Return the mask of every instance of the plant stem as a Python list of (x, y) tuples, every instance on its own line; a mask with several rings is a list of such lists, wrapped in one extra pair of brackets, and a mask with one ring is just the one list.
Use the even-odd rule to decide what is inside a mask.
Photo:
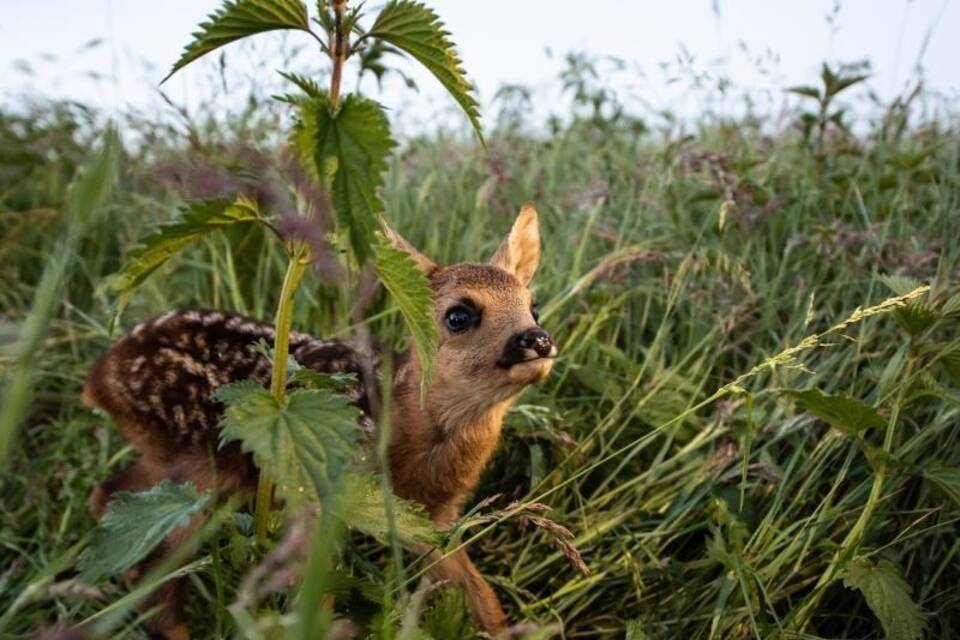
[[(275, 320), (275, 334), (272, 372), (271, 377), (271, 393), (280, 405), (285, 401), (286, 377), (289, 355), (289, 336), (292, 322), (293, 300), (297, 287), (309, 262), (309, 251), (306, 245), (300, 243), (293, 248), (283, 282)], [(255, 532), (257, 541), (261, 543), (266, 542), (268, 525), (274, 489), (273, 481), (262, 471), (258, 483), (255, 518)]]
[[(827, 588), (836, 578), (856, 552), (860, 545), (867, 527), (881, 498), (887, 464), (886, 459), (882, 458), (878, 460), (868, 500), (860, 516), (843, 541), (826, 570), (821, 576), (809, 598), (798, 610), (793, 627), (799, 632), (802, 632)], [(915, 360), (912, 347), (911, 354), (908, 358), (901, 384), (886, 427), (882, 449), (885, 455), (891, 452), (895, 430), (913, 371)]]
[(340, 91), (342, 79), (342, 71), (343, 65), (348, 55), (349, 46), (347, 40), (347, 35), (343, 31), (343, 16), (346, 6), (346, 0), (333, 1), (335, 28), (330, 48), (333, 65), (331, 79), (330, 98), (333, 109), (338, 108), (340, 100)]

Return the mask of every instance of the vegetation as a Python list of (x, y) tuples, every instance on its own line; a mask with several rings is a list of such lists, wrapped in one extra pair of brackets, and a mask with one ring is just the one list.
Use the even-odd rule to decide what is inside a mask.
[[(863, 78), (862, 70), (824, 67), (820, 85), (790, 88), (814, 106), (785, 126), (752, 113), (736, 120), (706, 120), (691, 134), (642, 119), (596, 85), (589, 61), (573, 57), (562, 80), (572, 97), (569, 116), (541, 135), (523, 121), (524, 92), (506, 93), (497, 126), (480, 138), (437, 131), (391, 144), (377, 103), (288, 73), (297, 90), (281, 107), (256, 101), (240, 116), (187, 121), (184, 128), (131, 118), (111, 129), (81, 106), (56, 104), (0, 114), (0, 323), (2, 499), (0, 515), (0, 636), (26, 637), (57, 622), (82, 623), (95, 635), (142, 636), (134, 591), (117, 575), (199, 508), (216, 513), (199, 537), (200, 553), (180, 571), (190, 575), (192, 620), (198, 637), (345, 634), (348, 619), (360, 636), (458, 638), (474, 634), (457, 593), (417, 586), (427, 563), (399, 552), (397, 538), (433, 538), (410, 505), (394, 505), (364, 476), (345, 473), (351, 412), (329, 391), (338, 381), (298, 378), (305, 389), (229, 387), (226, 432), (256, 452), (291, 507), (262, 521), (258, 542), (252, 506), (217, 502), (185, 485), (163, 485), (117, 502), (112, 538), (97, 528), (85, 505), (92, 488), (133, 456), (106, 418), (82, 407), (79, 393), (90, 365), (123, 327), (173, 308), (218, 307), (281, 320), (315, 335), (350, 337), (364, 331), (397, 348), (412, 326), (423, 350), (431, 349), (412, 275), (376, 236), (379, 210), (419, 248), (442, 263), (488, 257), (521, 202), (534, 198), (542, 219), (545, 257), (535, 282), (543, 322), (562, 347), (553, 375), (511, 411), (501, 447), (460, 524), (439, 542), (448, 552), (463, 543), (531, 637), (726, 638), (951, 638), (960, 633), (960, 286), (960, 160), (956, 122), (919, 116), (914, 93), (856, 126), (841, 106)], [(297, 2), (232, 2), (202, 27), (177, 67), (224, 43), (217, 21), (232, 20), (230, 33), (312, 28)], [(432, 12), (401, 1), (371, 19), (361, 68), (382, 75), (383, 51), (411, 51), (397, 7), (441, 31)], [(455, 56), (436, 62), (449, 48), (449, 36), (434, 34), (418, 55), (479, 128), (477, 109)], [(319, 134), (343, 124), (338, 114), (359, 118), (366, 164)], [(330, 514), (311, 527), (296, 515), (293, 487), (307, 485)], [(333, 33), (358, 16), (321, 2), (320, 32)], [(316, 437), (326, 451), (320, 460), (307, 459), (283, 438)], [(371, 295), (363, 266), (370, 258), (391, 297)], [(282, 107), (296, 114), (292, 144), (276, 118), (257, 116)], [(280, 343), (270, 351), (281, 377), (299, 376)], [(263, 445), (256, 434), (284, 428), (279, 451)], [(154, 579), (179, 570), (172, 561)]]

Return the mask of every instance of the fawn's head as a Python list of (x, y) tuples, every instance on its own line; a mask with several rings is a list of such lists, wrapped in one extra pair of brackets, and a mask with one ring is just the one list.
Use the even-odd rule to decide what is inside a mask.
[(546, 377), (558, 350), (548, 333), (539, 326), (536, 308), (528, 287), (539, 262), (541, 251), (537, 212), (531, 204), (522, 207), (511, 230), (488, 263), (461, 263), (448, 266), (438, 266), (388, 227), (387, 232), (394, 245), (409, 253), (429, 279), (436, 296), (435, 318), (438, 324), (438, 347), (430, 396), (436, 400), (455, 402), (465, 409), (481, 410), (514, 397), (526, 387)]

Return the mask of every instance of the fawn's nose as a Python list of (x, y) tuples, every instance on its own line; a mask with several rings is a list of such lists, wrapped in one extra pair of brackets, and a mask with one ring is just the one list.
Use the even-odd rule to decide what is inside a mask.
[(516, 337), (519, 348), (534, 350), (539, 357), (547, 357), (554, 354), (555, 348), (554, 344), (549, 334), (541, 328), (537, 327), (524, 331)]

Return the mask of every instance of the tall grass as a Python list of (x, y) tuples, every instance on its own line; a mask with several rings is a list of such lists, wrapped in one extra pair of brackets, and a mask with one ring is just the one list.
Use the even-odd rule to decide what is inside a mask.
[[(489, 137), (487, 150), (443, 132), (407, 140), (393, 159), (384, 194), (389, 219), (416, 245), (440, 262), (486, 259), (521, 202), (535, 199), (543, 222), (544, 259), (534, 284), (544, 323), (562, 347), (552, 378), (526, 396), (510, 415), (503, 442), (471, 503), (502, 493), (460, 532), (514, 619), (555, 626), (564, 637), (699, 638), (884, 637), (883, 628), (861, 593), (837, 578), (852, 556), (893, 562), (926, 615), (928, 638), (960, 635), (960, 552), (956, 470), (960, 465), (960, 298), (960, 186), (957, 130), (942, 121), (912, 122), (896, 108), (868, 123), (859, 137), (833, 128), (815, 145), (805, 143), (802, 126), (778, 128), (756, 117), (698, 127), (693, 135), (650, 131), (636, 118), (603, 106), (556, 124), (550, 136), (534, 135), (508, 116)], [(110, 279), (135, 239), (172, 215), (180, 193), (244, 192), (268, 199), (276, 133), (263, 121), (256, 132), (194, 123), (186, 144), (145, 135), (150, 145), (126, 145), (118, 184), (103, 214), (76, 231), (64, 191), (97, 131), (79, 110), (60, 105), (19, 116), (2, 114), (0, 332), (6, 342), (0, 363), (5, 379), (16, 375), (16, 337), (67, 227), (75, 228), (76, 254), (58, 292), (60, 305), (32, 361), (32, 399), (0, 486), (0, 636), (20, 638), (57, 621), (81, 621), (113, 605), (128, 591), (120, 582), (99, 588), (73, 582), (72, 563), (94, 525), (85, 502), (93, 486), (133, 456), (106, 419), (81, 407), (78, 394), (88, 367), (112, 340)], [(130, 304), (123, 325), (175, 307), (214, 306), (268, 318), (275, 306), (285, 258), (256, 229), (230, 241), (213, 238), (150, 280)], [(250, 562), (249, 519), (239, 514), (214, 534), (190, 569), (192, 618), (200, 638), (230, 633), (234, 623), (227, 609)], [(340, 611), (362, 626), (377, 610), (392, 562), (381, 547), (358, 537), (343, 553)], [(849, 395), (877, 408), (887, 425), (852, 436), (823, 423), (782, 389), (812, 389)], [(344, 334), (347, 326), (327, 326), (317, 319), (349, 316), (314, 311), (342, 304), (338, 291), (309, 273), (295, 309), (294, 327), (322, 335)], [(438, 638), (469, 636), (461, 601), (442, 591), (426, 594), (426, 629)], [(551, 531), (508, 503), (546, 502), (550, 518), (572, 529), (590, 574), (575, 572)], [(924, 284), (932, 286), (911, 308), (864, 318), (830, 333), (822, 333), (864, 308)], [(399, 315), (381, 306), (370, 328), (389, 345), (403, 341)], [(742, 377), (769, 358), (803, 343), (807, 348)], [(425, 566), (408, 556), (408, 588)], [(282, 626), (283, 598), (266, 602)], [(121, 630), (126, 637), (142, 633), (132, 616)], [(911, 322), (926, 313), (935, 320), (919, 329)]]

